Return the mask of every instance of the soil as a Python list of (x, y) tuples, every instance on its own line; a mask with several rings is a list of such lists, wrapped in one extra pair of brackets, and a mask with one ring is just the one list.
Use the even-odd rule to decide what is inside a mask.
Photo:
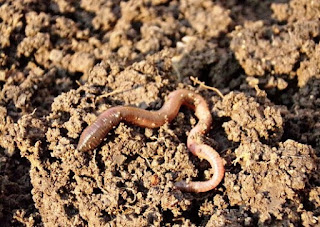
[[(320, 216), (320, 68), (320, 1), (298, 0), (239, 1), (156, 0), (81, 0), (56, 0), (50, 1), (28, 0), (0, 0), (0, 226), (243, 226), (320, 226)], [(84, 128), (95, 120), (97, 115), (112, 106), (129, 105), (150, 110), (159, 109), (170, 92), (177, 88), (186, 88), (200, 93), (208, 101), (214, 122), (205, 142), (216, 149), (225, 161), (226, 173), (224, 179), (216, 189), (203, 193), (187, 193), (174, 189), (174, 182), (183, 179), (205, 180), (211, 174), (209, 164), (190, 154), (186, 146), (187, 135), (197, 121), (192, 111), (183, 107), (174, 121), (157, 129), (146, 129), (123, 123), (115, 128), (97, 149), (84, 153), (76, 150), (78, 139)], [(218, 88), (225, 96), (220, 97), (215, 92), (193, 83), (190, 77), (195, 77), (209, 86)]]

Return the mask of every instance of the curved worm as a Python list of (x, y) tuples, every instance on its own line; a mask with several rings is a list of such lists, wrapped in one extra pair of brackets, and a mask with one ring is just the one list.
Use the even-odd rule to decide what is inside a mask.
[(184, 181), (175, 182), (175, 187), (181, 191), (194, 192), (205, 192), (214, 188), (220, 183), (223, 178), (225, 170), (224, 169), (223, 161), (219, 154), (211, 147), (202, 143), (201, 138), (210, 128), (212, 122), (212, 118), (207, 104), (203, 97), (191, 91), (180, 89), (170, 93), (167, 100), (162, 107), (162, 108), (156, 111), (149, 111), (133, 107), (121, 106), (113, 107), (105, 111), (97, 117), (96, 121), (85, 129), (82, 133), (77, 148), (80, 151), (88, 151), (97, 147), (112, 128), (119, 124), (120, 121), (125, 121), (141, 127), (152, 128), (156, 128), (161, 126), (168, 122), (172, 121), (178, 113), (181, 105), (187, 106), (195, 111), (195, 115), (199, 120), (196, 126), (189, 133), (187, 141), (187, 147), (192, 153), (202, 159), (207, 160), (210, 164), (214, 171), (214, 174), (210, 180), (204, 181), (192, 181), (188, 182)]

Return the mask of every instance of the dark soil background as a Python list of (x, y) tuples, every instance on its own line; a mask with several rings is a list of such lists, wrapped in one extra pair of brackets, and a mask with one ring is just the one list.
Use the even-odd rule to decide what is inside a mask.
[[(319, 172), (320, 134), (320, 0), (269, 0), (265, 1), (251, 0), (172, 0), (54, 0), (50, 1), (28, 0), (0, 0), (0, 226), (249, 226), (320, 226), (320, 176)], [(115, 128), (101, 145), (93, 151), (82, 153), (75, 150), (81, 132), (104, 110), (115, 105), (131, 105), (150, 110), (160, 109), (169, 92), (178, 88), (185, 88), (201, 93), (209, 103), (214, 122), (205, 142), (217, 150), (225, 160), (226, 176), (217, 189), (204, 193), (183, 193), (173, 188), (174, 182), (183, 179), (206, 179), (211, 173), (208, 163), (200, 160), (188, 152), (186, 145), (187, 134), (197, 121), (191, 110), (183, 107), (174, 121), (157, 129), (146, 129), (124, 123)], [(217, 88), (224, 94), (223, 99), (212, 91), (193, 83), (191, 76)]]

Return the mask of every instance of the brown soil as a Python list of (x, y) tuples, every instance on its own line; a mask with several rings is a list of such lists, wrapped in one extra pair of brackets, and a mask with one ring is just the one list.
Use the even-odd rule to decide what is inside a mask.
[[(7, 226), (267, 226), (319, 226), (320, 222), (320, 104), (320, 1), (298, 0), (239, 1), (155, 0), (81, 0), (66, 0), (43, 1), (35, 0), (0, 0), (0, 226)], [(96, 150), (84, 153), (75, 150), (81, 132), (104, 110), (115, 105), (131, 105), (150, 110), (160, 109), (168, 93), (177, 88), (185, 88), (195, 90), (203, 95), (210, 105), (214, 122), (205, 142), (217, 149), (225, 161), (226, 174), (222, 183), (214, 190), (201, 194), (179, 192), (172, 185), (180, 179), (205, 179), (211, 174), (208, 162), (199, 160), (187, 151), (186, 142), (188, 133), (197, 121), (191, 110), (183, 107), (174, 121), (157, 129), (146, 129), (121, 122)], [(193, 84), (189, 76), (196, 77), (210, 86), (219, 88), (224, 94), (223, 99), (212, 91)]]

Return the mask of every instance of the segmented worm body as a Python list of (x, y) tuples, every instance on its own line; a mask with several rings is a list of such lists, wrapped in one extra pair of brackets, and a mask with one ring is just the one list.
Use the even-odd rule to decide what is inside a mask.
[(210, 164), (214, 171), (214, 174), (210, 180), (204, 181), (192, 181), (188, 182), (184, 181), (175, 182), (175, 187), (181, 191), (194, 192), (206, 192), (216, 187), (222, 180), (225, 172), (222, 158), (220, 156), (212, 147), (202, 143), (201, 138), (210, 128), (212, 122), (212, 118), (207, 104), (203, 97), (191, 91), (180, 89), (170, 93), (167, 100), (162, 107), (162, 108), (156, 111), (149, 111), (133, 107), (121, 106), (113, 107), (105, 111), (97, 117), (96, 121), (85, 129), (81, 135), (80, 138), (77, 149), (80, 151), (87, 151), (96, 148), (102, 141), (111, 129), (118, 125), (120, 121), (125, 121), (142, 127), (151, 128), (156, 128), (161, 126), (168, 122), (172, 121), (178, 113), (181, 105), (187, 106), (195, 111), (195, 115), (199, 120), (195, 127), (189, 133), (187, 141), (187, 147), (192, 153), (202, 159), (207, 160)]

